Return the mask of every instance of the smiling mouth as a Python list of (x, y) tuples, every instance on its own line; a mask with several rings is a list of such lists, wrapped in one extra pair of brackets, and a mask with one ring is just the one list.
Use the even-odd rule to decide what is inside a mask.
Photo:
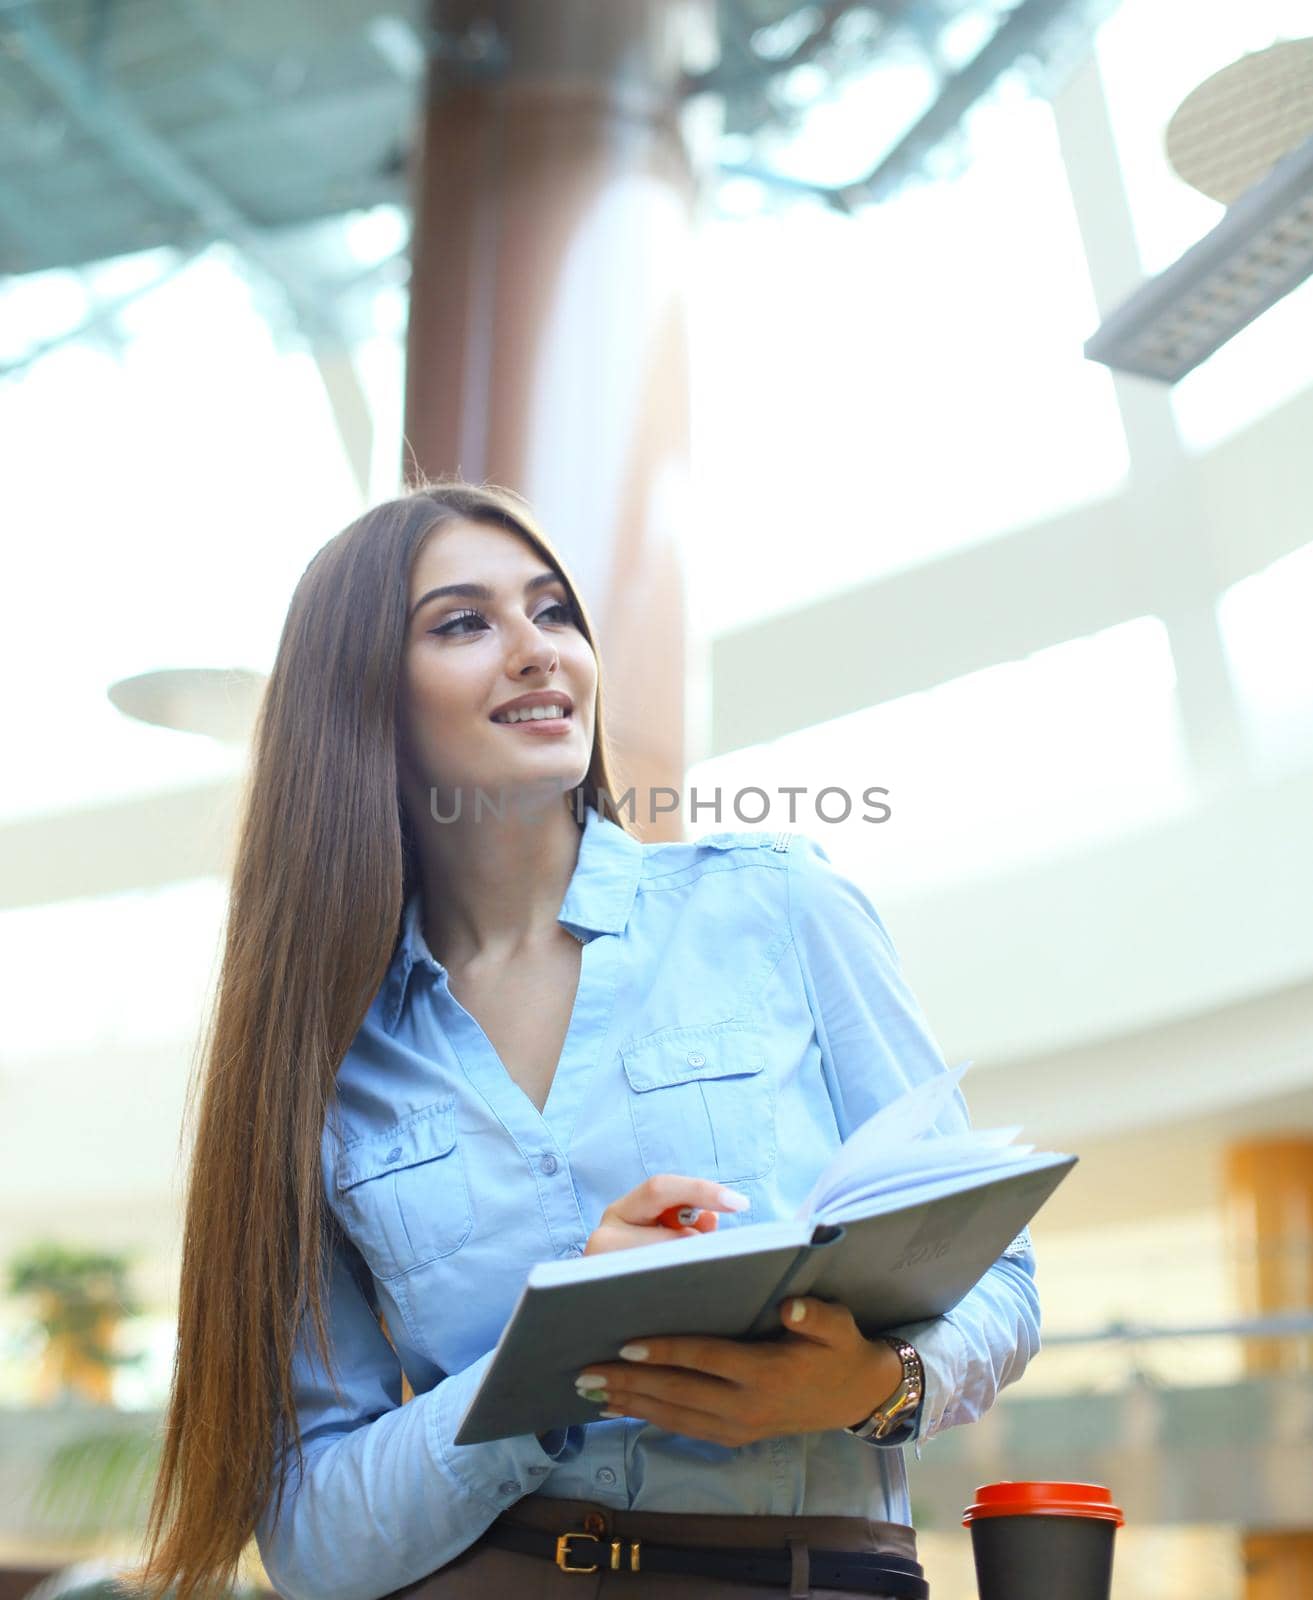
[(538, 715), (510, 718), (493, 716), (489, 720), (495, 724), (505, 726), (521, 726), (527, 724), (533, 724), (556, 723), (571, 720), (571, 713), (567, 710), (559, 708), (552, 711), (550, 715), (544, 716)]

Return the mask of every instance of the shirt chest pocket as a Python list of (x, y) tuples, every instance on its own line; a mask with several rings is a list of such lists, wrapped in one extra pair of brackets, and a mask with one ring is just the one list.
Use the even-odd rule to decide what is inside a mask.
[(461, 1153), (455, 1133), (455, 1099), (454, 1095), (412, 1113), (383, 1132), (370, 1135), (344, 1147), (336, 1162), (335, 1181), (338, 1203), (349, 1233), (377, 1278), (393, 1278), (459, 1249), (472, 1230), (472, 1213)]
[(766, 1068), (767, 1052), (759, 1031), (739, 1021), (665, 1030), (620, 1050), (630, 1092), (629, 1106), (640, 1155), (648, 1175), (665, 1172), (735, 1183), (764, 1177), (776, 1161), (774, 1086)]

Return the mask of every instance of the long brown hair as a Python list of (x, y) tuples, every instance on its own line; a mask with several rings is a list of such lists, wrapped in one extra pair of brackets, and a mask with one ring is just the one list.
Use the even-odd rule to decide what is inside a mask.
[[(402, 910), (420, 881), (413, 838), (398, 790), (398, 696), (412, 567), (423, 540), (439, 525), (459, 519), (497, 523), (521, 534), (565, 580), (582, 633), (599, 653), (585, 604), (528, 506), (513, 490), (450, 478), (423, 480), (363, 515), (318, 550), (296, 585), (255, 726), (251, 760), (241, 796), (221, 970), (199, 1050), (201, 1098), (187, 1180), (176, 1351), (142, 1565), (120, 1578), (155, 1600), (171, 1588), (180, 1600), (229, 1588), (272, 1492), (281, 1512), (284, 1476), (274, 1471), (288, 1439), (303, 1462), (292, 1380), (292, 1355), (303, 1317), (309, 1315), (321, 1360), (338, 1388), (325, 1314), (327, 1262), (332, 1216), (324, 1202), (320, 1142), (335, 1099), (335, 1075), (385, 977), (400, 934)], [(621, 827), (604, 724), (599, 660), (594, 745), (588, 771), (572, 799), (609, 812)]]

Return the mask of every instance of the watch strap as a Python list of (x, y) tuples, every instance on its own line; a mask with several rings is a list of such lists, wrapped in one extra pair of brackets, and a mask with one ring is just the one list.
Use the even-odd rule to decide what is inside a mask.
[(924, 1371), (919, 1355), (910, 1343), (896, 1335), (879, 1335), (901, 1358), (903, 1366), (902, 1378), (892, 1394), (861, 1423), (847, 1427), (846, 1431), (859, 1438), (885, 1438), (916, 1412), (924, 1393)]

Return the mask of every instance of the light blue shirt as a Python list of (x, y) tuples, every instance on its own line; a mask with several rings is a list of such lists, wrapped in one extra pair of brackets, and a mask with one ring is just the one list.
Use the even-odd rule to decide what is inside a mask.
[[(499, 1513), (526, 1494), (587, 1499), (619, 1508), (710, 1513), (848, 1515), (911, 1523), (901, 1442), (979, 1418), (1039, 1348), (1039, 1311), (1029, 1239), (1024, 1235), (947, 1316), (902, 1328), (923, 1359), (927, 1390), (914, 1426), (881, 1445), (835, 1429), (725, 1447), (622, 1418), (464, 1447), (452, 1440), (532, 1264), (580, 1254), (605, 1207), (655, 1172), (719, 1179), (751, 1196), (750, 1212), (720, 1215), (719, 1228), (792, 1218), (830, 1155), (857, 1124), (910, 1086), (946, 1068), (879, 916), (866, 896), (807, 834), (740, 830), (684, 842), (642, 843), (590, 808), (558, 921), (584, 945), (570, 1025), (542, 1114), (507, 1072), (477, 1021), (459, 1004), (423, 939), (420, 893), (410, 897), (390, 969), (337, 1075), (342, 1138), (328, 1120), (321, 1149), (328, 1204), (343, 1228), (329, 1276), (331, 1331), (345, 1404), (336, 1398), (303, 1330), (294, 1364), (306, 1469), (298, 1480), (294, 1454), (280, 1453), (289, 1480), (276, 1532), (267, 1506), (256, 1533), (267, 1575), (287, 1600), (373, 1600), (437, 1570), (471, 1544)], [(944, 1134), (968, 1125), (960, 1092), (936, 1126)], [(403, 1369), (415, 1396), (401, 1404)]]

